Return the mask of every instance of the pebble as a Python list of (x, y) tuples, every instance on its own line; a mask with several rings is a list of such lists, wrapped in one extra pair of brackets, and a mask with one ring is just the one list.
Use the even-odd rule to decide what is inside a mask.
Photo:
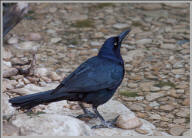
[(63, 39), (61, 38), (51, 38), (50, 43), (54, 44), (59, 42)]
[(177, 124), (181, 124), (185, 123), (186, 119), (185, 121), (185, 118), (182, 118), (178, 119), (174, 119), (174, 121), (173, 122)]
[(185, 70), (183, 69), (173, 69), (172, 71), (173, 73), (178, 75), (185, 74)]
[(6, 78), (16, 75), (18, 72), (19, 71), (15, 68), (8, 68), (5, 70), (3, 70), (3, 77)]
[(173, 127), (169, 130), (169, 133), (174, 136), (180, 136), (185, 130), (186, 129), (182, 126), (175, 126)]
[(145, 134), (144, 135), (148, 134), (148, 131), (140, 128), (136, 128), (135, 131), (141, 134)]
[(175, 109), (175, 107), (171, 105), (164, 105), (160, 106), (160, 109), (162, 110), (169, 111), (173, 111), (171, 110)]
[(178, 112), (175, 114), (179, 117), (185, 117), (189, 116), (189, 109), (183, 109)]
[(115, 24), (112, 26), (116, 29), (124, 29), (129, 27), (129, 25), (128, 24), (118, 23), (116, 24)]
[(101, 43), (97, 42), (98, 41), (96, 41), (90, 42), (90, 45), (93, 46), (101, 46)]
[(164, 44), (160, 46), (162, 47), (160, 48), (171, 50), (175, 50), (176, 48), (175, 44)]
[(161, 116), (158, 114), (154, 114), (150, 115), (151, 120), (152, 119), (159, 120), (161, 119)]
[(144, 45), (145, 44), (152, 43), (152, 39), (140, 39), (142, 40), (138, 40), (137, 39), (136, 44), (143, 44)]
[(146, 96), (146, 98), (148, 101), (152, 101), (159, 98), (164, 96), (165, 94), (161, 92), (157, 92), (159, 93), (151, 93)]
[(138, 119), (140, 118), (134, 117), (130, 118), (129, 116), (125, 115), (120, 115), (118, 118), (116, 123), (117, 127), (125, 129), (133, 129), (141, 126), (142, 124), (142, 122)]
[(161, 88), (157, 87), (152, 86), (151, 89), (151, 91), (156, 92), (156, 91), (160, 91), (160, 89)]
[(61, 78), (56, 72), (51, 72), (50, 74), (50, 78), (54, 81), (58, 81), (62, 79)]
[(27, 36), (27, 40), (34, 41), (38, 41), (42, 39), (42, 36), (38, 33), (31, 33)]
[(10, 37), (12, 38), (8, 39), (8, 44), (17, 44), (18, 42), (18, 38), (16, 37)]
[(129, 106), (130, 110), (137, 111), (143, 111), (145, 109), (139, 104), (133, 104)]
[(190, 104), (190, 96), (186, 97), (188, 98), (185, 98), (184, 102), (182, 104), (185, 106), (189, 106)]

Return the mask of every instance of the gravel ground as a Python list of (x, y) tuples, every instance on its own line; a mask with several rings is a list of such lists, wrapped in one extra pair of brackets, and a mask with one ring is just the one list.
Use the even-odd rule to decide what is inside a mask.
[[(184, 135), (189, 132), (190, 122), (189, 108), (190, 104), (189, 81), (189, 67), (190, 49), (189, 39), (190, 35), (189, 24), (189, 4), (136, 4), (132, 3), (114, 4), (71, 4), (67, 3), (59, 4), (52, 4), (45, 3), (41, 4), (31, 4), (31, 9), (24, 20), (21, 21), (6, 37), (7, 42), (5, 46), (17, 44), (21, 46), (26, 45), (35, 46), (39, 46), (37, 53), (37, 68), (47, 68), (52, 71), (54, 71), (60, 76), (66, 76), (85, 60), (97, 54), (98, 50), (101, 46), (106, 38), (118, 34), (130, 26), (132, 31), (122, 44), (121, 52), (125, 62), (125, 68), (126, 72), (123, 82), (115, 95), (115, 99), (118, 99), (130, 109), (135, 112), (138, 117), (143, 118), (151, 122), (161, 131), (165, 131), (172, 135)], [(15, 56), (22, 58), (22, 54), (17, 51)], [(12, 78), (12, 81), (17, 80), (17, 83), (22, 84), (17, 78)], [(56, 76), (55, 80), (59, 80), (55, 74), (52, 74), (52, 78)], [(12, 58), (11, 63), (15, 61)]]

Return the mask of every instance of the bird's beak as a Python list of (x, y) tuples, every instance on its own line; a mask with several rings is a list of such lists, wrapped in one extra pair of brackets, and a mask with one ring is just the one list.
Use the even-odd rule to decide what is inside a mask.
[(119, 41), (120, 44), (123, 40), (131, 30), (130, 27), (129, 29), (125, 31), (118, 35)]

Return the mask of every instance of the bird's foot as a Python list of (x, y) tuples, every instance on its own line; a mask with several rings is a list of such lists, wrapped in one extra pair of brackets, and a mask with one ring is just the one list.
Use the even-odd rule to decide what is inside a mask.
[(80, 119), (83, 118), (97, 118), (97, 115), (89, 111), (86, 112), (88, 113), (82, 114), (77, 116), (76, 118)]
[(101, 121), (103, 122), (99, 125), (96, 125), (91, 128), (91, 129), (104, 128), (116, 128), (116, 122), (119, 116), (119, 115), (112, 120), (106, 121)]

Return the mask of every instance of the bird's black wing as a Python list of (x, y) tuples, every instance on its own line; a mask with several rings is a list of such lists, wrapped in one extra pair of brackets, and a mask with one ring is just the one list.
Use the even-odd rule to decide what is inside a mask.
[(111, 89), (115, 87), (120, 83), (123, 78), (123, 67), (119, 65), (113, 63), (96, 57), (95, 57), (88, 60), (82, 64), (72, 73), (65, 79), (61, 82), (61, 84), (51, 93), (53, 94), (58, 92), (92, 92), (107, 88), (110, 89)]

